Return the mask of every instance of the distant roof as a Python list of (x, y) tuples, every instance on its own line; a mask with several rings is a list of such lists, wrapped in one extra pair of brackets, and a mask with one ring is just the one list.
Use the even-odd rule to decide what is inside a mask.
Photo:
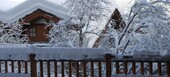
[(56, 4), (53, 3), (46, 0), (27, 0), (22, 3), (13, 8), (8, 11), (0, 11), (0, 21), (7, 23), (11, 23), (16, 21), (24, 17), (29, 14), (30, 14), (38, 9), (40, 9), (47, 12), (57, 16), (64, 19), (64, 18), (68, 17), (68, 13), (67, 15), (68, 10), (64, 7), (60, 5)]

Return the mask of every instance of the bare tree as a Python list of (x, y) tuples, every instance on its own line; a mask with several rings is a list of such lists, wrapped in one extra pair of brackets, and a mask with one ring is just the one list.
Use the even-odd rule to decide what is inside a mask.
[[(88, 43), (89, 38), (86, 36), (89, 34), (98, 34), (94, 32), (98, 26), (95, 24), (97, 23), (104, 18), (108, 10), (108, 4), (111, 3), (107, 0), (66, 0), (65, 3), (65, 4), (70, 10), (69, 14), (70, 16), (71, 17), (66, 20), (64, 20), (62, 21), (52, 28), (51, 33), (50, 31), (50, 36), (51, 38), (52, 36), (51, 43), (55, 44), (53, 43), (57, 44), (59, 41), (58, 39), (62, 40), (63, 43), (66, 42), (69, 44), (69, 47), (86, 47)], [(64, 30), (58, 32), (63, 32), (62, 35), (63, 36), (57, 36), (56, 32), (54, 31), (58, 31), (57, 28), (61, 28), (58, 30)], [(54, 35), (51, 36), (51, 34), (56, 34)]]

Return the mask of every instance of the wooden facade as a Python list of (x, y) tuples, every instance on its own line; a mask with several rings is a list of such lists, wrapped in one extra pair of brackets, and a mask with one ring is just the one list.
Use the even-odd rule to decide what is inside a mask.
[(40, 9), (39, 9), (35, 11), (34, 12), (28, 15), (23, 18), (24, 22), (30, 24), (28, 25), (24, 25), (24, 28), (25, 32), (27, 35), (29, 39), (29, 43), (43, 43), (48, 42), (48, 40), (47, 35), (51, 27), (46, 23), (49, 23), (51, 21), (56, 23), (60, 21), (58, 20), (62, 19), (58, 17), (42, 10)]

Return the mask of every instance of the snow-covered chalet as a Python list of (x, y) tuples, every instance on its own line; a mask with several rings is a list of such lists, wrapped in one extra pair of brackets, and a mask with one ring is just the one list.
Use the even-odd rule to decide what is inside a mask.
[[(23, 24), (24, 31), (25, 29), (25, 34), (27, 34), (29, 39), (29, 43), (44, 43), (49, 41), (47, 37), (48, 32), (49, 32), (51, 27), (48, 26), (50, 25), (46, 24), (51, 21), (56, 23), (69, 17), (68, 12), (69, 10), (64, 7), (64, 6), (53, 3), (47, 0), (26, 0), (15, 7), (7, 11), (0, 11), (0, 21), (7, 23), (12, 23), (17, 21), (21, 19), (25, 22), (23, 23), (29, 23), (24, 25)], [(104, 29), (103, 30), (101, 34), (105, 34), (107, 30), (108, 26), (108, 25), (112, 19), (117, 20), (116, 22), (116, 26), (112, 27), (115, 29), (118, 29), (124, 26), (119, 22), (123, 19), (122, 18), (118, 9), (115, 9), (113, 13), (112, 13), (110, 18), (107, 22)], [(91, 47), (96, 48), (99, 46), (100, 41), (102, 41), (103, 37), (99, 36), (101, 37), (98, 37), (93, 46)]]
[(25, 22), (23, 23), (28, 23), (27, 25), (23, 25), (24, 27), (25, 32), (28, 36), (29, 40), (29, 42), (48, 42), (48, 40), (47, 36), (46, 36), (49, 31), (50, 27), (46, 27), (48, 26), (44, 23), (52, 21), (57, 23), (58, 22), (61, 20), (65, 19), (68, 15), (66, 13), (69, 11), (66, 8), (60, 5), (55, 4), (46, 0), (27, 0), (13, 8), (8, 11), (0, 12), (0, 21), (7, 23), (12, 23), (17, 21), (18, 20), (22, 19)]
[(101, 35), (108, 34), (109, 30), (108, 32), (109, 28), (114, 28), (115, 30), (119, 30), (119, 31), (123, 29), (126, 25), (125, 22), (124, 22), (122, 17), (121, 14), (117, 8), (115, 8), (115, 9), (111, 15), (109, 19), (104, 27), (104, 28), (100, 34), (100, 35), (95, 42), (93, 46), (93, 48), (96, 48), (108, 46), (110, 48), (112, 48), (114, 40), (114, 38), (109, 38), (107, 42), (106, 40), (104, 44), (102, 43), (104, 39), (104, 36)]

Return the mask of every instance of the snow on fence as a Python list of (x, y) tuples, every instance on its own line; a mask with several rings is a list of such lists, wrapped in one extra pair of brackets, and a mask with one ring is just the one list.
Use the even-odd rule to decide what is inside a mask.
[(26, 47), (0, 47), (0, 60), (29, 60), (29, 54), (36, 54), (36, 55), (35, 59), (38, 60), (62, 60), (60, 59), (65, 60), (74, 60), (91, 59), (95, 59), (102, 58), (105, 52), (104, 53), (104, 49), (96, 48), (61, 48), (45, 47), (39, 47), (33, 46), (30, 46)]
[[(170, 77), (170, 58), (162, 56), (155, 55), (151, 55), (151, 57), (137, 57), (128, 55), (126, 56), (121, 56), (121, 59), (119, 55), (113, 55), (109, 53), (105, 53), (103, 49), (80, 48), (48, 48), (42, 47), (44, 48), (39, 48), (34, 46), (24, 47), (18, 48), (9, 47), (7, 48), (0, 48), (0, 75), (9, 74), (14, 74), (18, 77), (22, 77), (24, 74), (25, 76), (24, 77), (76, 77), (106, 77), (123, 76), (127, 75), (132, 76), (149, 76), (147, 75), (156, 76), (164, 76), (166, 77), (167, 75)], [(10, 75), (5, 75), (8, 76), (12, 76)], [(138, 54), (133, 54), (136, 55)]]

